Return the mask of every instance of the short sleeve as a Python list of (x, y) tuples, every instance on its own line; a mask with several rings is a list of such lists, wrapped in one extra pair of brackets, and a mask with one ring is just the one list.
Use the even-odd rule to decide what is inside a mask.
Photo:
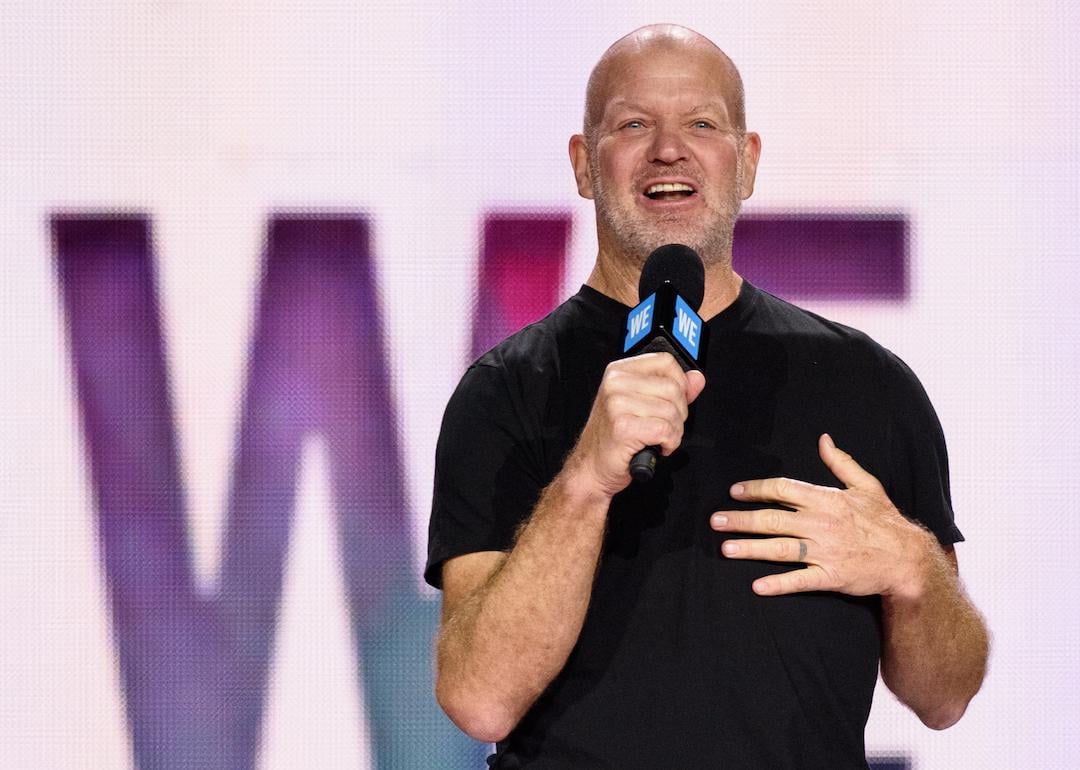
[(530, 514), (544, 484), (537, 462), (537, 441), (532, 438), (518, 402), (511, 394), (502, 367), (477, 362), (466, 373), (449, 402), (444, 415), (437, 446), (432, 510), (429, 525), (428, 559), (423, 577), (431, 586), (442, 588), (441, 567), (446, 560), (464, 554), (481, 551), (503, 551), (511, 548), (517, 528)]
[(886, 388), (890, 409), (889, 441), (890, 473), (886, 486), (890, 499), (905, 516), (921, 523), (934, 534), (943, 546), (965, 540), (954, 520), (946, 445), (939, 419), (920, 381), (907, 365), (893, 354), (888, 354), (886, 364)]

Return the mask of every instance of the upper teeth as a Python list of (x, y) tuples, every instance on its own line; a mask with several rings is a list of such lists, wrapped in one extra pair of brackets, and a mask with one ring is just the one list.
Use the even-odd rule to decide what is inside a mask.
[(646, 190), (646, 194), (651, 194), (663, 192), (677, 192), (682, 191), (689, 192), (693, 192), (693, 188), (688, 185), (680, 183), (662, 183), (652, 185)]

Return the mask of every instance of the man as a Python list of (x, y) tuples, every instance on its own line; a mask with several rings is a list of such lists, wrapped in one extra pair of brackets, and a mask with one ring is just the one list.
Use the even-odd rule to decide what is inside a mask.
[[(795, 308), (752, 287), (732, 270), (731, 235), (742, 200), (752, 194), (761, 139), (746, 131), (741, 78), (731, 61), (711, 42), (688, 29), (667, 25), (642, 28), (617, 42), (602, 57), (589, 79), (583, 135), (571, 137), (570, 156), (580, 195), (595, 200), (599, 251), (588, 285), (544, 320), (514, 335), (470, 367), (448, 407), (439, 443), (427, 579), (443, 590), (443, 613), (437, 648), (437, 700), (467, 734), (496, 743), (498, 768), (866, 767), (863, 734), (879, 665), (886, 684), (932, 728), (956, 723), (983, 680), (988, 643), (985, 625), (960, 588), (952, 544), (963, 538), (953, 524), (943, 437), (924, 390), (903, 363), (860, 333)], [(652, 353), (619, 360), (623, 326), (645, 258), (656, 246), (685, 242), (701, 254), (707, 273), (702, 311), (712, 338), (704, 372), (684, 373), (668, 353)], [(631, 483), (627, 465), (637, 450), (658, 444), (664, 456), (651, 483)]]

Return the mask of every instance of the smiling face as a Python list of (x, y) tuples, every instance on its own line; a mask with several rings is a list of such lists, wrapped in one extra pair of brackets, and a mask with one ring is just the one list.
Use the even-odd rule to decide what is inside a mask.
[(601, 257), (640, 267), (650, 252), (667, 243), (686, 243), (698, 252), (706, 264), (730, 264), (732, 230), (743, 199), (751, 194), (760, 144), (756, 135), (743, 132), (738, 76), (729, 60), (706, 39), (654, 37), (617, 43), (599, 64), (590, 85), (585, 135), (571, 139), (571, 155), (580, 194), (595, 200)]

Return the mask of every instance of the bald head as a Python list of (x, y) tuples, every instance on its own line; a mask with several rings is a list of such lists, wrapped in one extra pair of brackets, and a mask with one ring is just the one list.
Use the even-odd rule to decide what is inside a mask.
[(743, 86), (740, 74), (731, 59), (709, 39), (690, 29), (676, 25), (659, 24), (639, 28), (617, 41), (607, 49), (592, 71), (587, 86), (583, 134), (589, 143), (593, 143), (597, 126), (602, 121), (605, 108), (611, 97), (611, 85), (631, 68), (652, 56), (671, 53), (711, 59), (718, 81), (721, 85), (732, 127), (741, 131), (745, 130), (745, 104)]

